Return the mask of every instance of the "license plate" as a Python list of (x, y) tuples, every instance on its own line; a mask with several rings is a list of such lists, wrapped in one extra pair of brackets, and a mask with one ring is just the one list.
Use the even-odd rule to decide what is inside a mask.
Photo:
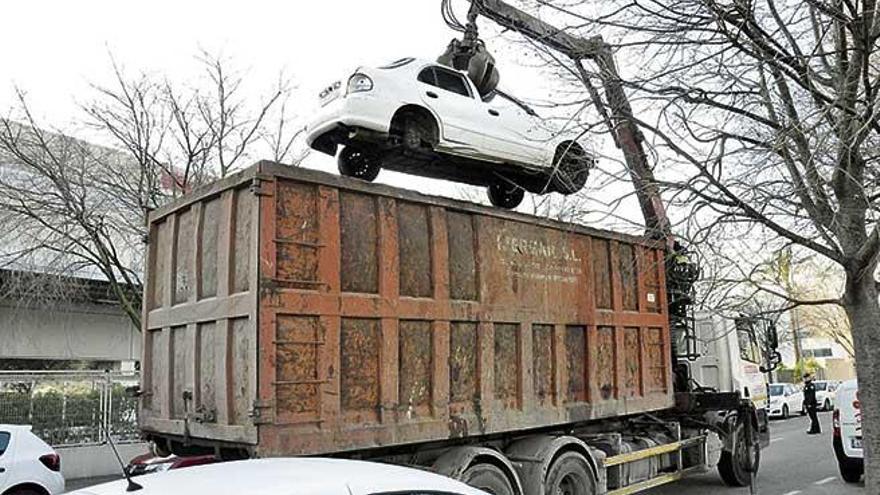
[(855, 437), (851, 439), (851, 445), (853, 449), (862, 449), (862, 438), (860, 437)]

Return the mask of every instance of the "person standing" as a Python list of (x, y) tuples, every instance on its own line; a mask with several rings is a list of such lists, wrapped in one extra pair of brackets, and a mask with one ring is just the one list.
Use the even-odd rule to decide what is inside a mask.
[(803, 391), (804, 397), (804, 406), (806, 409), (811, 421), (811, 426), (807, 434), (821, 434), (821, 429), (817, 415), (818, 405), (816, 394), (816, 387), (814, 383), (812, 374), (806, 373), (804, 376), (804, 387)]

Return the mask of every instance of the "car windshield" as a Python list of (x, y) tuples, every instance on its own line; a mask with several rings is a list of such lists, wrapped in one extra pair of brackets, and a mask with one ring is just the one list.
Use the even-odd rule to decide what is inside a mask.
[(779, 396), (783, 395), (784, 391), (784, 386), (782, 385), (770, 385), (770, 395), (773, 396)]
[(384, 69), (386, 70), (398, 68), (406, 65), (412, 62), (415, 58), (409, 57), (400, 59), (390, 63), (379, 67), (379, 69)]
[(817, 382), (815, 385), (816, 390), (819, 391), (825, 391), (827, 388), (828, 384), (824, 382)]

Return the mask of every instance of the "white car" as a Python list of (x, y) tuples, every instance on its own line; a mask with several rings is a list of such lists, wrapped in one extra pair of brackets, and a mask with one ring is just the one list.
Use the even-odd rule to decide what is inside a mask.
[(340, 174), (372, 181), (383, 168), (488, 187), (489, 199), (496, 206), (513, 208), (523, 200), (524, 190), (540, 194), (552, 192), (571, 194), (581, 189), (595, 160), (585, 143), (578, 140), (577, 132), (559, 132), (548, 128), (548, 123), (522, 102), (498, 89), (482, 97), (466, 73), (426, 60), (406, 58), (378, 68), (360, 67), (345, 80), (336, 81), (319, 93), (321, 108), (307, 127), (306, 141), (313, 149), (335, 156), (339, 145), (345, 146), (337, 157)]
[(0, 425), (0, 493), (7, 495), (54, 495), (64, 492), (65, 481), (61, 471), (61, 458), (49, 445), (32, 433), (30, 425)]
[(837, 390), (837, 402), (833, 414), (833, 446), (842, 478), (847, 482), (853, 483), (858, 482), (864, 472), (864, 456), (862, 440), (861, 405), (859, 400), (857, 380), (850, 380), (841, 384)]
[(839, 382), (826, 380), (813, 381), (816, 388), (817, 405), (818, 404), (820, 410), (827, 411), (831, 411), (834, 406), (836, 393), (836, 388), (839, 384)]
[[(421, 470), (386, 464), (340, 459), (308, 458), (275, 458), (225, 462), (167, 471), (138, 477), (132, 480), (144, 488), (135, 492), (139, 495), (260, 495), (405, 495), (414, 494), (459, 495), (489, 495), (484, 492), (447, 477)], [(78, 495), (117, 495), (126, 493), (127, 481), (119, 480), (86, 488), (71, 493)]]
[(796, 385), (789, 383), (774, 383), (769, 385), (769, 393), (770, 397), (769, 410), (769, 416), (772, 418), (776, 417), (786, 419), (794, 412), (805, 414), (803, 402), (804, 398), (803, 393)]

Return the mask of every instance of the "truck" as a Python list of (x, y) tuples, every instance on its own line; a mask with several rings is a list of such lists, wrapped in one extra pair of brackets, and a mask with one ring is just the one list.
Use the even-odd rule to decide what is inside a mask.
[[(418, 466), (461, 480), (494, 495), (633, 494), (716, 466), (727, 485), (748, 486), (759, 464), (760, 446), (770, 442), (766, 419), (741, 391), (695, 386), (690, 372), (696, 335), (675, 336), (670, 311), (670, 259), (663, 239), (627, 235), (419, 193), (265, 161), (190, 193), (150, 213), (143, 312), (143, 353), (139, 427), (161, 455), (217, 454), (226, 459), (283, 456), (333, 456)], [(757, 331), (744, 324), (747, 337), (757, 343)]]

